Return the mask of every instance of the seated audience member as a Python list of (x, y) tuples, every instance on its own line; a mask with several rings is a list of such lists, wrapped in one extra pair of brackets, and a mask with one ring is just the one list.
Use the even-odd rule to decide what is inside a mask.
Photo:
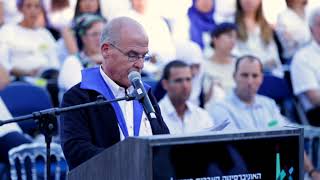
[(238, 40), (235, 47), (233, 51), (234, 55), (238, 57), (249, 54), (257, 56), (262, 62), (264, 66), (264, 71), (272, 72), (275, 75), (279, 77), (283, 77), (283, 72), (281, 62), (279, 57), (278, 50), (277, 46), (273, 37), (273, 31), (267, 22), (264, 16), (262, 8), (262, 0), (237, 0), (237, 4), (235, 21), (237, 25), (237, 36)]
[(276, 27), (276, 31), (282, 47), (283, 48), (282, 57), (287, 60), (291, 59), (298, 49), (302, 47), (311, 41), (311, 34), (309, 26), (306, 17), (305, 8), (307, 4), (307, 0), (286, 0), (287, 9), (279, 14)]
[(203, 89), (203, 74), (204, 76), (203, 69), (203, 60), (204, 62), (203, 55), (201, 49), (197, 43), (190, 41), (186, 41), (184, 42), (176, 43), (176, 53), (177, 51), (176, 57), (190, 66), (192, 75), (192, 87), (191, 94), (189, 100), (191, 102), (198, 106), (203, 107), (205, 99)]
[(163, 118), (168, 127), (171, 134), (180, 134), (188, 132), (197, 132), (213, 126), (213, 121), (207, 112), (199, 107), (189, 102), (188, 100), (190, 96), (192, 88), (192, 76), (191, 69), (189, 65), (179, 60), (174, 60), (176, 61), (172, 61), (165, 66), (163, 73), (162, 84), (167, 93), (163, 99), (159, 103), (162, 112)]
[[(62, 37), (58, 41), (58, 46), (59, 58), (62, 63), (65, 60), (68, 55), (73, 55), (77, 53), (81, 50), (81, 47), (78, 47), (77, 40), (79, 39), (79, 37), (75, 37), (73, 31), (75, 31), (74, 27), (75, 27), (77, 23), (76, 22), (77, 19), (84, 14), (92, 14), (100, 16), (102, 16), (101, 11), (100, 5), (100, 1), (98, 0), (69, 0), (69, 1), (68, 5), (72, 7), (63, 11), (64, 12), (71, 10), (74, 12), (72, 13), (68, 13), (73, 15), (70, 20), (67, 20), (69, 22), (64, 22), (65, 20), (70, 18), (64, 18), (62, 21), (60, 17), (64, 15), (58, 11), (52, 13), (51, 19), (52, 21), (53, 19), (55, 28), (59, 30)], [(53, 1), (51, 0), (53, 5), (56, 4), (55, 7), (59, 4), (66, 4), (66, 1)], [(75, 4), (74, 6), (71, 4)]]
[(214, 88), (211, 89), (211, 93), (212, 95), (208, 103), (211, 103), (217, 100), (224, 98), (225, 94), (233, 88), (235, 84), (233, 79), (232, 74), (234, 70), (235, 59), (232, 55), (231, 52), (235, 44), (236, 40), (236, 27), (234, 24), (225, 22), (217, 25), (215, 29), (211, 34), (211, 45), (214, 49), (214, 52), (212, 56), (203, 63), (204, 71), (207, 78), (205, 79), (211, 79), (211, 81), (214, 85)]
[(0, 33), (0, 61), (5, 64), (9, 64), (11, 74), (17, 77), (39, 77), (44, 70), (51, 69), (59, 69), (59, 63), (55, 49), (56, 44), (54, 39), (49, 31), (42, 27), (37, 27), (37, 21), (41, 14), (41, 4), (40, 0), (17, 0), (17, 6), (19, 10), (23, 15), (23, 19), (20, 23), (16, 24), (6, 24), (1, 28)]
[[(207, 99), (209, 99), (211, 95), (204, 92), (205, 85), (204, 81), (203, 64), (203, 55), (201, 49), (198, 44), (189, 40), (187, 41), (181, 41), (178, 43), (176, 43), (176, 49), (177, 55), (176, 53), (177, 59), (178, 59), (184, 62), (190, 66), (192, 74), (192, 91), (189, 100), (191, 102), (198, 106), (202, 107), (203, 109), (205, 102), (206, 104)], [(161, 100), (166, 93), (165, 88), (164, 90), (160, 81), (156, 85), (154, 93), (158, 101)]]
[(233, 75), (235, 82), (235, 87), (225, 99), (221, 101), (215, 103), (207, 109), (210, 113), (214, 119), (216, 119), (218, 122), (228, 118), (231, 122), (230, 127), (233, 127), (237, 129), (252, 129), (272, 127), (277, 127), (282, 126), (286, 124), (285, 120), (281, 114), (275, 102), (271, 99), (267, 97), (256, 94), (263, 80), (263, 75), (262, 64), (260, 60), (256, 57), (252, 56), (243, 56), (238, 59), (235, 65), (235, 70)]
[[(18, 146), (25, 143), (29, 143), (32, 141), (31, 140), (25, 137), (20, 127), (19, 127), (17, 123), (9, 123), (0, 127), (0, 163), (4, 163), (8, 165), (9, 165), (8, 152), (11, 148)], [(2, 65), (0, 63), (0, 89), (4, 88), (9, 82), (9, 77), (8, 73)], [(0, 121), (11, 119), (12, 117), (1, 98), (0, 96)]]
[(103, 17), (101, 11), (101, 5), (99, 0), (76, 0), (75, 8), (74, 13), (71, 24), (72, 29), (76, 32), (75, 34), (76, 34), (78, 42), (77, 46), (80, 51), (81, 49), (81, 47), (79, 45), (79, 37), (77, 33), (77, 29), (79, 22), (78, 20), (81, 19), (78, 17), (82, 17), (85, 14), (91, 14)]
[(298, 51), (295, 55), (292, 62), (291, 69), (291, 78), (294, 94), (298, 96), (298, 98), (307, 114), (307, 116), (311, 125), (320, 126), (320, 75), (320, 38), (320, 8), (316, 8), (310, 15), (310, 27), (313, 38), (313, 40), (310, 44), (303, 48)]
[[(61, 121), (61, 136), (62, 148), (70, 169), (72, 169), (120, 141), (130, 136), (146, 136), (156, 134), (168, 134), (169, 131), (162, 118), (160, 109), (152, 93), (151, 89), (146, 88), (148, 93), (149, 98), (155, 110), (151, 121), (148, 120), (149, 115), (143, 111), (143, 106), (137, 100), (133, 101), (122, 101), (64, 113), (60, 117)], [(149, 60), (148, 49), (148, 37), (142, 26), (136, 21), (127, 17), (119, 17), (113, 19), (103, 28), (100, 43), (100, 47), (103, 60), (100, 67), (83, 69), (81, 82), (71, 88), (64, 94), (61, 106), (64, 107), (96, 101), (98, 96), (102, 96), (107, 99), (113, 99), (123, 97), (133, 89), (133, 87), (127, 75), (132, 71), (141, 72), (145, 61)]]
[[(256, 94), (263, 80), (263, 67), (261, 61), (257, 57), (251, 56), (243, 56), (238, 59), (235, 66), (234, 77), (236, 85), (234, 91), (232, 91), (228, 97), (223, 100), (212, 105), (208, 110), (217, 123), (227, 119), (231, 122), (227, 128), (245, 130), (256, 130), (268, 128), (282, 127), (289, 124), (281, 114), (275, 102), (271, 98)], [(313, 179), (320, 179), (320, 173), (314, 170), (314, 168), (312, 164), (304, 153), (304, 158), (305, 170), (310, 173)]]
[(80, 43), (81, 51), (74, 55), (70, 55), (64, 62), (60, 71), (58, 80), (59, 88), (63, 91), (65, 91), (81, 81), (81, 69), (100, 65), (102, 62), (102, 57), (100, 53), (100, 37), (105, 21), (101, 16), (90, 14), (85, 14), (79, 17), (78, 16), (76, 27), (75, 25), (76, 32), (80, 39)]
[[(170, 131), (170, 134), (179, 134), (179, 135), (191, 133), (204, 132), (213, 129), (214, 124), (217, 127), (213, 120), (205, 110), (195, 105), (188, 100), (191, 93), (191, 89), (193, 88), (191, 81), (192, 75), (190, 66), (182, 61), (178, 60), (174, 60), (167, 64), (164, 69), (162, 81), (163, 87), (167, 90), (167, 94), (159, 103), (164, 120)], [(221, 175), (228, 173), (231, 174), (236, 174), (246, 171), (246, 165), (238, 151), (231, 146), (229, 146), (222, 150), (218, 150), (220, 155), (227, 157), (227, 163), (224, 158), (222, 159), (218, 158), (213, 162), (208, 165), (208, 174)], [(229, 124), (227, 122), (223, 122), (224, 124), (217, 125), (222, 128)], [(192, 162), (192, 157), (187, 157), (186, 162), (191, 158)]]
[(214, 30), (216, 24), (214, 20), (214, 16), (213, 15), (215, 11), (214, 6), (214, 1), (212, 0), (192, 0), (192, 5), (189, 9), (188, 11), (188, 15), (190, 23), (190, 39), (195, 42), (204, 50), (206, 44), (210, 38), (208, 37), (210, 37), (209, 33)]
[(100, 16), (102, 16), (101, 9), (100, 1), (98, 0), (77, 0), (75, 8), (75, 11), (73, 19), (73, 23), (76, 23), (76, 21), (78, 18), (84, 14), (94, 14)]

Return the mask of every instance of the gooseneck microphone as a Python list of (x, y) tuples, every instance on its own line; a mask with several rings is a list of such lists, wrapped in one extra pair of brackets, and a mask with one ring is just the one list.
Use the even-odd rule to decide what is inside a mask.
[(150, 100), (142, 82), (140, 73), (136, 71), (131, 71), (128, 76), (128, 78), (132, 84), (135, 90), (134, 94), (133, 95), (136, 99), (137, 100), (142, 104), (146, 114), (147, 114), (148, 118), (156, 118), (155, 111)]

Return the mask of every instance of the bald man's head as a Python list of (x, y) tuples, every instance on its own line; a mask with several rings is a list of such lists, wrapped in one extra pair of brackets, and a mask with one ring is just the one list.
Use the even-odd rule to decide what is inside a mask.
[(103, 57), (102, 66), (104, 73), (116, 83), (121, 86), (126, 88), (130, 86), (130, 82), (128, 78), (128, 74), (132, 71), (136, 71), (141, 72), (144, 65), (145, 56), (148, 54), (148, 38), (146, 33), (141, 25), (136, 21), (130, 18), (126, 17), (120, 17), (114, 19), (107, 24), (103, 29), (100, 43), (101, 43), (101, 52)]
[(107, 42), (116, 44), (121, 42), (122, 38), (126, 37), (129, 35), (135, 35), (132, 33), (138, 33), (143, 35), (147, 38), (147, 35), (143, 27), (136, 21), (128, 17), (119, 17), (111, 20), (104, 28), (102, 32), (100, 40), (100, 44), (101, 46), (105, 43)]

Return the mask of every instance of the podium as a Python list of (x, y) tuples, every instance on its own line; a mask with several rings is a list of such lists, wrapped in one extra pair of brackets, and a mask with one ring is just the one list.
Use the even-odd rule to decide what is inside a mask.
[(303, 129), (292, 127), (285, 128), (259, 131), (252, 131), (248, 132), (242, 131), (222, 133), (220, 132), (212, 132), (197, 134), (190, 134), (182, 136), (166, 135), (162, 135), (139, 137), (130, 137), (114, 145), (75, 168), (68, 173), (68, 180), (144, 180), (159, 179), (172, 180), (184, 179), (193, 180), (214, 180), (269, 179), (303, 179)]

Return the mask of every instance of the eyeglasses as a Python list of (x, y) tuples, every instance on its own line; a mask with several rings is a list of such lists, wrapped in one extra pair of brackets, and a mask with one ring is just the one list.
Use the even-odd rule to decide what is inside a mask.
[(142, 55), (135, 51), (132, 51), (132, 50), (126, 53), (124, 52), (119, 48), (113, 44), (109, 44), (113, 47), (123, 54), (123, 55), (128, 57), (128, 61), (133, 62), (138, 61), (141, 57), (144, 61), (148, 61), (151, 60), (152, 56), (147, 53), (143, 55)]

